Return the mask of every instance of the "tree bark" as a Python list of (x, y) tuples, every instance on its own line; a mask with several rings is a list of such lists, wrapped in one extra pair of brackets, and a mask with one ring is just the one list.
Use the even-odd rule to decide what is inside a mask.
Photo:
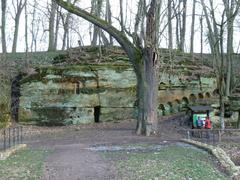
[(59, 27), (60, 21), (60, 16), (59, 7), (57, 7), (57, 11), (56, 15), (57, 13), (56, 22), (55, 28), (54, 39), (54, 50), (58, 49), (57, 48), (58, 38)]
[(19, 0), (21, 1), (17, 1), (17, 6), (16, 15), (14, 19), (15, 25), (14, 35), (12, 49), (12, 53), (15, 53), (17, 48), (18, 33), (19, 31), (19, 24), (20, 18), (22, 11), (26, 4), (26, 0), (22, 1), (24, 0)]
[[(112, 24), (112, 17), (111, 6), (109, 0), (106, 0), (106, 13), (105, 20), (110, 24)], [(112, 45), (113, 45), (113, 38), (110, 34), (109, 39), (109, 44)]]
[(203, 63), (203, 15), (202, 13), (199, 20), (200, 22), (200, 47), (201, 59)]
[(156, 6), (156, 0), (152, 0), (150, 6), (147, 16), (147, 31), (146, 44), (145, 48), (141, 49), (138, 45), (133, 44), (126, 36), (123, 32), (120, 31), (104, 20), (75, 6), (73, 4), (65, 2), (62, 0), (55, 0), (58, 4), (70, 12), (76, 15), (81, 17), (99, 27), (107, 32), (115, 38), (122, 47), (128, 56), (131, 63), (132, 63), (137, 79), (137, 95), (138, 109), (138, 113), (137, 134), (144, 134), (148, 135), (155, 130), (156, 130), (158, 121), (157, 118), (157, 96), (158, 78), (159, 64), (158, 57), (155, 46), (156, 44), (155, 10)]
[(27, 71), (29, 67), (29, 57), (28, 50), (29, 52), (28, 41), (28, 16), (27, 7), (27, 3), (25, 6), (25, 53), (26, 65), (25, 69), (26, 68)]
[[(216, 23), (215, 15), (213, 11), (213, 7), (211, 5), (211, 9), (212, 19), (213, 25), (211, 24), (207, 10), (207, 8), (205, 4), (204, 0), (201, 0), (201, 5), (202, 3), (203, 10), (205, 17), (208, 29), (208, 38), (211, 50), (211, 52), (213, 56), (213, 67), (216, 72), (217, 72), (217, 77), (219, 74), (220, 65), (219, 61), (221, 57), (220, 54), (219, 34)], [(216, 78), (219, 79), (219, 78), (220, 77)], [(211, 27), (213, 26), (213, 28)]]
[[(95, 16), (99, 17), (101, 16), (102, 4), (103, 3), (102, 0), (92, 0), (92, 12)], [(96, 46), (99, 39), (99, 36), (103, 33), (99, 32), (101, 31), (98, 26), (95, 26), (94, 24), (93, 35), (93, 39), (92, 37), (91, 45)]]
[(70, 13), (67, 13), (66, 17), (65, 19), (62, 14), (62, 18), (63, 28), (64, 32), (63, 35), (63, 39), (62, 50), (65, 50), (66, 46), (67, 37), (69, 33), (69, 25)]
[(30, 31), (31, 33), (31, 42), (30, 49), (31, 47), (31, 52), (35, 51), (36, 53), (37, 49), (37, 40), (39, 32), (40, 17), (37, 17), (36, 19), (36, 9), (38, 8), (37, 5), (38, 4), (37, 0), (34, 0), (33, 9), (34, 10), (30, 13), (32, 14), (31, 27)]
[(194, 45), (194, 41), (195, 27), (195, 12), (196, 2), (197, 1), (193, 0), (192, 15), (192, 20), (191, 31), (190, 46), (190, 53), (193, 59)]
[[(173, 3), (175, 8), (174, 7), (174, 12), (176, 19), (176, 39), (177, 49), (181, 51), (184, 51), (185, 40), (186, 26), (186, 15), (187, 7), (186, 9), (187, 4), (187, 0), (179, 0), (177, 5), (176, 8), (173, 0), (172, 3)], [(182, 8), (181, 10), (181, 6), (182, 4)]]
[[(224, 116), (225, 112), (224, 95), (224, 59), (223, 42), (223, 24), (221, 24), (220, 29), (220, 38), (219, 36), (220, 44), (221, 56), (220, 69), (221, 67), (219, 74), (219, 96), (220, 112), (220, 119), (221, 129), (224, 130), (225, 128), (225, 123)], [(222, 20), (223, 22), (223, 19)]]
[(151, 48), (145, 48), (143, 51), (143, 57), (142, 57), (144, 62), (142, 68), (142, 73), (139, 75), (138, 80), (138, 94), (137, 98), (139, 99), (139, 116), (137, 127), (137, 134), (146, 134), (147, 136), (151, 133), (157, 130), (157, 100), (158, 94), (157, 96), (158, 91), (159, 69), (157, 66), (157, 53)]
[(56, 50), (54, 46), (55, 42), (54, 44), (55, 36), (54, 32), (55, 24), (55, 17), (56, 13), (57, 5), (54, 0), (52, 0), (50, 13), (49, 24), (49, 40), (48, 51), (54, 51)]
[(138, 93), (137, 93), (139, 101), (139, 115), (140, 117), (138, 121), (137, 128), (137, 133), (145, 134), (148, 136), (153, 132), (157, 130), (158, 121), (157, 120), (157, 105), (159, 73), (159, 64), (157, 51), (156, 47), (157, 41), (156, 20), (156, 16), (157, 2), (154, 0), (152, 0), (147, 14), (146, 35), (146, 40), (145, 44), (146, 44), (145, 48), (142, 50), (143, 56), (142, 55), (143, 61), (143, 65), (139, 74), (137, 72), (136, 74), (138, 78)]
[(2, 43), (2, 53), (6, 53), (7, 52), (6, 41), (6, 31), (5, 33), (6, 29), (6, 12), (7, 0), (1, 0), (1, 5), (2, 3), (1, 7), (2, 11), (2, 22), (1, 27), (2, 25), (1, 29)]
[(173, 44), (172, 31), (172, 0), (168, 0), (168, 43), (169, 41), (168, 46), (168, 48), (171, 49), (173, 48)]
[[(145, 36), (144, 24), (143, 22), (145, 21), (146, 11), (146, 0), (140, 0), (138, 3), (138, 10), (135, 18), (134, 33), (134, 43), (136, 44), (140, 44), (138, 45), (142, 47), (144, 46)], [(140, 32), (140, 33), (137, 32), (141, 31)]]
[(186, 15), (187, 9), (186, 4), (187, 6), (187, 0), (183, 0), (183, 8), (182, 19), (182, 23), (180, 31), (180, 50), (184, 52), (185, 39), (186, 29)]
[(233, 47), (233, 27), (234, 21), (238, 12), (239, 8), (239, 1), (237, 2), (233, 1), (235, 0), (226, 1), (228, 0), (223, 0), (224, 6), (225, 6), (227, 21), (227, 69), (226, 88), (226, 96), (229, 96), (231, 92), (231, 88), (233, 84), (233, 77), (232, 62), (233, 64), (232, 56), (234, 52)]
[[(61, 12), (59, 12), (62, 20), (63, 28), (63, 41), (62, 48), (60, 49), (65, 50), (67, 44), (67, 50), (69, 47), (68, 37), (69, 35), (69, 26), (71, 14), (68, 11), (66, 14), (66, 18), (65, 15)], [(74, 6), (75, 4), (77, 1), (78, 0), (74, 0), (73, 3)], [(71, 2), (71, 0), (66, 1), (69, 2)]]
[(121, 0), (119, 1), (120, 13), (120, 21), (121, 31), (124, 32), (124, 24), (123, 11), (123, 0)]
[(180, 34), (179, 32), (181, 28), (181, 20), (180, 13), (181, 15), (180, 8), (180, 3), (179, 1), (177, 5), (175, 8), (175, 4), (173, 0), (174, 6), (174, 12), (176, 19), (176, 31), (175, 29), (176, 35), (176, 41), (177, 49), (180, 49), (180, 40), (179, 35), (180, 37), (179, 33)]

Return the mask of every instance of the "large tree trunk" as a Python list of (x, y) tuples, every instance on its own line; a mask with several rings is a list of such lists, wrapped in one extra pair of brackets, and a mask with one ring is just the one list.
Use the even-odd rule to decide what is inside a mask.
[(190, 53), (193, 59), (194, 45), (194, 41), (195, 27), (195, 4), (196, 6), (195, 0), (193, 0), (192, 16), (192, 20), (191, 31), (190, 46)]
[(139, 113), (140, 117), (138, 117), (137, 133), (139, 134), (142, 129), (142, 134), (146, 134), (148, 136), (153, 132), (157, 130), (158, 121), (157, 114), (158, 85), (159, 77), (159, 64), (158, 56), (156, 48), (157, 41), (156, 20), (156, 16), (157, 2), (154, 0), (152, 0), (147, 14), (146, 25), (146, 43), (145, 41), (146, 47), (142, 51), (143, 57), (142, 55), (143, 61), (142, 59), (143, 65), (140, 69), (140, 73), (138, 69), (137, 69), (136, 73), (138, 81), (138, 91), (137, 96), (139, 100)]
[[(111, 6), (109, 0), (106, 0), (106, 11), (105, 20), (110, 24), (112, 24), (112, 17)], [(109, 44), (112, 45), (113, 45), (113, 38), (110, 34), (109, 36)]]
[(119, 0), (120, 14), (120, 21), (121, 31), (124, 32), (124, 24), (123, 11), (123, 0)]
[(25, 67), (27, 71), (29, 67), (29, 57), (28, 50), (29, 52), (28, 41), (28, 16), (27, 7), (27, 3), (25, 6), (25, 55), (26, 63)]
[(19, 26), (20, 14), (17, 14), (15, 18), (15, 26), (14, 35), (12, 49), (12, 53), (15, 53), (16, 52), (17, 44), (18, 36)]
[(156, 63), (157, 61), (157, 54), (151, 48), (147, 48), (143, 50), (143, 54), (142, 58), (143, 64), (141, 71), (142, 72), (137, 73), (138, 85), (137, 90), (138, 90), (137, 94), (138, 102), (138, 112), (139, 110), (138, 117), (137, 130), (137, 134), (145, 134), (148, 136), (153, 132), (157, 130), (158, 121), (157, 118), (157, 108), (158, 86), (159, 74), (159, 70)]
[(199, 20), (200, 22), (200, 51), (202, 63), (203, 63), (203, 15), (202, 13)]
[[(187, 7), (186, 9), (187, 4), (187, 0), (179, 0), (177, 6), (175, 7), (175, 4), (173, 0), (172, 3), (173, 3), (175, 8), (174, 8), (174, 12), (176, 19), (176, 41), (177, 47), (180, 51), (184, 51), (185, 40), (186, 26), (186, 13)], [(181, 8), (182, 6), (182, 10)]]
[(174, 14), (176, 18), (176, 30), (175, 28), (176, 34), (176, 41), (177, 49), (180, 49), (180, 39), (179, 35), (180, 37), (179, 33), (180, 34), (179, 32), (181, 28), (181, 19), (180, 15), (181, 13), (180, 6), (180, 2), (178, 3), (176, 7), (175, 6), (174, 0), (172, 3), (174, 3)]
[(225, 128), (225, 122), (224, 118), (225, 110), (225, 105), (224, 100), (225, 94), (224, 89), (225, 91), (224, 70), (224, 52), (223, 41), (224, 25), (223, 20), (224, 22), (223, 14), (222, 16), (222, 22), (220, 26), (220, 31), (219, 35), (220, 35), (219, 39), (220, 43), (220, 51), (221, 57), (219, 73), (219, 96), (220, 112), (220, 119), (221, 129), (224, 130)]
[(57, 50), (58, 38), (59, 27), (60, 21), (60, 16), (59, 7), (57, 7), (57, 14), (56, 21), (55, 30), (54, 45), (54, 50)]
[(186, 16), (187, 6), (186, 8), (187, 4), (187, 0), (183, 0), (183, 8), (182, 19), (182, 23), (180, 31), (180, 50), (184, 52), (185, 39), (186, 29)]
[[(92, 0), (92, 12), (95, 16), (100, 17), (101, 17), (102, 3), (104, 2), (101, 0)], [(93, 33), (93, 37), (91, 43), (91, 45), (96, 46), (99, 39), (99, 36), (103, 33), (99, 32), (102, 30), (99, 27), (94, 25)]]
[(55, 42), (54, 44), (55, 37), (54, 39), (55, 35), (54, 37), (55, 33), (54, 35), (55, 22), (55, 18), (57, 7), (57, 5), (54, 0), (52, 0), (50, 15), (49, 22), (49, 40), (48, 51), (54, 51), (56, 50), (54, 46)]
[(6, 32), (5, 34), (6, 28), (6, 7), (7, 3), (6, 5), (6, 0), (1, 0), (1, 2), (2, 6), (1, 4), (2, 12), (2, 22), (1, 27), (2, 25), (1, 29), (2, 43), (2, 53), (6, 53), (7, 52), (6, 41)]
[(231, 79), (232, 73), (232, 62), (233, 46), (233, 22), (231, 19), (230, 22), (227, 23), (227, 71), (226, 88), (226, 96), (229, 96), (231, 91), (231, 81), (232, 77)]
[(168, 0), (168, 39), (169, 37), (168, 42), (169, 42), (168, 44), (168, 48), (171, 49), (173, 48), (173, 44), (172, 31), (172, 0)]
[(70, 13), (67, 13), (67, 15), (65, 19), (64, 20), (64, 16), (62, 19), (64, 34), (63, 35), (63, 39), (62, 50), (65, 50), (66, 46), (67, 37), (69, 33), (69, 25)]

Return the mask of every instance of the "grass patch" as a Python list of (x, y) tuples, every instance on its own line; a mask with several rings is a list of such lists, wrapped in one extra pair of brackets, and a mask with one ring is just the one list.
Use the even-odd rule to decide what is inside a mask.
[(31, 150), (27, 149), (18, 152), (14, 155), (3, 161), (0, 161), (0, 179), (8, 179), (21, 180), (25, 179), (32, 180), (40, 179), (40, 178), (43, 174), (43, 163), (45, 158), (50, 152), (51, 151), (41, 150)]
[(168, 147), (163, 147), (160, 151), (143, 153), (143, 152), (138, 153), (126, 152), (104, 152), (103, 155), (106, 158), (114, 161), (120, 176), (124, 179), (148, 179), (146, 180), (155, 179), (173, 180), (180, 179), (194, 179), (201, 180), (209, 179), (207, 180), (224, 179), (228, 179), (225, 175), (220, 172), (217, 168), (213, 158), (208, 153), (198, 150), (186, 147), (170, 146)]

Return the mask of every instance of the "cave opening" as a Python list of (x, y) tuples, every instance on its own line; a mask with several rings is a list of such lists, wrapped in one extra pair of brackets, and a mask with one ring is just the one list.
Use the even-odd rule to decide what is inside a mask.
[(99, 123), (100, 121), (100, 120), (101, 106), (95, 106), (94, 109), (94, 121), (95, 123)]
[(16, 76), (12, 79), (11, 84), (11, 118), (13, 122), (19, 122), (19, 106), (21, 93), (20, 92), (21, 87), (20, 82), (21, 78), (22, 80), (23, 75), (21, 74), (20, 74)]

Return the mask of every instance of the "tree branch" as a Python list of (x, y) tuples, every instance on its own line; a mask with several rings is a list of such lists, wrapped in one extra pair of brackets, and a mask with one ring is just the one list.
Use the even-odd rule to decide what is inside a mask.
[(135, 55), (136, 51), (139, 51), (135, 46), (125, 35), (125, 34), (114, 27), (106, 21), (84, 10), (72, 4), (73, 3), (66, 2), (62, 0), (55, 0), (58, 5), (59, 5), (68, 11), (90, 22), (102, 29), (106, 31), (108, 33), (115, 38), (125, 51), (129, 57), (131, 62), (134, 64), (135, 64)]

